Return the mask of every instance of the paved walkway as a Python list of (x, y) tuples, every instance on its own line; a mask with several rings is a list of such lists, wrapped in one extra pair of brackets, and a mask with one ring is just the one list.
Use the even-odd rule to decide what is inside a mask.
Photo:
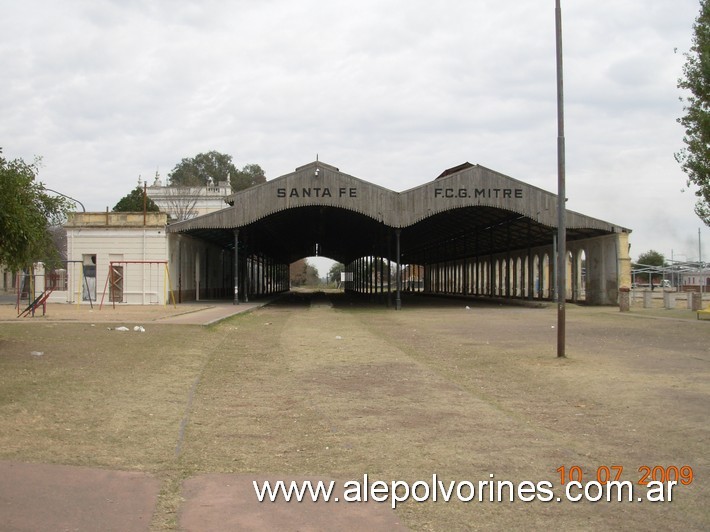
[[(159, 493), (160, 481), (149, 473), (107, 470), (96, 468), (47, 464), (34, 464), (0, 461), (0, 530), (17, 532), (70, 531), (98, 530), (108, 532), (149, 532)], [(185, 480), (182, 485), (182, 500), (178, 514), (178, 529), (189, 532), (257, 531), (264, 530), (301, 531), (361, 530), (395, 532), (407, 530), (387, 504), (368, 502), (348, 504), (314, 502), (307, 497), (300, 503), (284, 501), (281, 496), (277, 502), (257, 502), (253, 481), (262, 487), (264, 481), (293, 480), (302, 482), (305, 478), (228, 474), (202, 474)], [(343, 482), (338, 482), (332, 494), (343, 502)], [(310, 478), (312, 482), (331, 480)]]
[(235, 315), (251, 311), (269, 304), (274, 299), (266, 299), (248, 303), (242, 302), (237, 305), (230, 302), (208, 302), (209, 307), (183, 313), (158, 319), (154, 323), (175, 324), (187, 324), (208, 326), (219, 322)]
[(96, 468), (43, 464), (30, 464), (0, 461), (0, 531), (51, 531), (97, 530), (123, 532), (148, 531), (160, 488), (159, 480), (147, 473), (103, 470)]
[(60, 303), (49, 303), (45, 316), (39, 308), (34, 317), (18, 318), (13, 302), (0, 302), (0, 323), (35, 323), (58, 322), (91, 323), (111, 323), (119, 325), (155, 323), (160, 324), (180, 324), (208, 326), (238, 314), (248, 312), (273, 302), (279, 296), (234, 305), (232, 301), (212, 300), (183, 303), (177, 306), (148, 305), (118, 305), (114, 308), (110, 305), (106, 305), (100, 310), (98, 306), (91, 307), (85, 304), (80, 305)]

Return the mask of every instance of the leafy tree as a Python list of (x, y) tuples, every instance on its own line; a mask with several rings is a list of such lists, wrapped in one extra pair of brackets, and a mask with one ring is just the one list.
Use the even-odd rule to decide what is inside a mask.
[[(649, 267), (658, 268), (662, 268), (666, 266), (666, 263), (664, 255), (654, 250), (649, 250), (639, 256), (637, 263), (632, 267), (637, 268)], [(659, 283), (663, 276), (656, 271), (655, 273), (649, 273), (649, 282), (653, 290), (654, 283)]]
[(3, 157), (0, 148), (0, 262), (12, 271), (17, 271), (37, 261), (43, 261), (51, 266), (59, 260), (58, 251), (52, 240), (50, 228), (61, 224), (72, 204), (66, 199), (47, 195), (43, 183), (36, 181), (40, 160), (36, 159), (31, 165), (20, 159), (8, 160)]
[(224, 181), (230, 182), (233, 191), (242, 190), (266, 181), (263, 169), (258, 164), (249, 164), (239, 170), (234, 166), (231, 156), (214, 151), (201, 153), (191, 158), (184, 158), (175, 167), (169, 175), (170, 184), (174, 186), (206, 186), (211, 182), (215, 184)]
[(320, 284), (320, 280), (319, 273), (316, 267), (307, 262), (306, 277), (306, 284), (310, 286), (316, 286)]
[(247, 164), (242, 169), (231, 175), (231, 184), (233, 191), (238, 191), (246, 189), (258, 184), (266, 182), (266, 178), (263, 169), (257, 164)]
[(194, 157), (190, 158), (183, 158), (168, 176), (171, 185), (176, 186), (205, 186), (209, 184), (210, 180), (215, 184), (221, 181), (228, 181), (231, 175), (237, 174), (237, 170), (232, 162), (232, 156), (214, 151), (204, 153), (200, 153)]
[(305, 284), (306, 278), (306, 263), (305, 259), (301, 259), (291, 264), (289, 268), (290, 282), (292, 286), (300, 286)]
[(328, 282), (335, 283), (339, 283), (341, 279), (341, 274), (344, 270), (344, 266), (342, 263), (336, 262), (331, 267), (328, 273)]
[[(144, 189), (140, 186), (136, 186), (136, 188), (119, 200), (119, 202), (112, 208), (113, 212), (143, 212), (144, 208)], [(148, 197), (146, 197), (146, 211), (151, 212), (157, 212), (161, 209)]]
[(664, 267), (666, 263), (664, 255), (654, 250), (650, 250), (640, 255), (636, 264), (638, 265), (645, 266)]
[(319, 284), (318, 270), (315, 267), (308, 263), (306, 259), (300, 259), (290, 265), (290, 280), (292, 286), (302, 286), (304, 285), (315, 286)]
[(678, 87), (690, 91), (691, 95), (684, 99), (684, 116), (677, 120), (685, 129), (684, 142), (686, 146), (674, 155), (687, 177), (687, 186), (695, 185), (699, 187), (694, 194), (698, 197), (695, 208), (696, 213), (706, 225), (710, 226), (710, 0), (700, 0), (700, 12), (695, 22), (693, 41), (690, 51), (685, 55), (686, 61), (683, 71), (683, 76), (678, 82)]

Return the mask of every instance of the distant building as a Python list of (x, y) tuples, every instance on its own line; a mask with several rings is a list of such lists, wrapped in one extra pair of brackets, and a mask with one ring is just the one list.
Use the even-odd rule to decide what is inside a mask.
[[(153, 184), (146, 187), (147, 196), (159, 207), (162, 212), (166, 212), (171, 221), (182, 221), (223, 209), (229, 206), (224, 200), (233, 193), (229, 181), (222, 181), (216, 184), (210, 182), (206, 187), (195, 187), (163, 185), (157, 171)], [(139, 186), (142, 184), (139, 178)]]
[(683, 291), (697, 291), (702, 287), (702, 292), (710, 292), (710, 270), (706, 269), (696, 268), (698, 269), (686, 271), (681, 274), (681, 285)]

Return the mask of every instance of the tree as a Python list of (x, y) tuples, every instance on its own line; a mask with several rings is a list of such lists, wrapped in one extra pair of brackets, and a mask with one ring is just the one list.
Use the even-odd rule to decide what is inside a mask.
[(230, 155), (220, 153), (214, 150), (206, 153), (199, 153), (195, 157), (182, 159), (168, 176), (171, 185), (176, 186), (196, 186), (203, 187), (211, 183), (217, 183), (230, 180), (230, 176), (236, 174), (237, 170), (233, 163)]
[(290, 265), (290, 281), (292, 286), (301, 286), (306, 285), (315, 286), (319, 284), (318, 270), (304, 259), (301, 259), (296, 261)]
[(344, 272), (344, 265), (336, 261), (331, 267), (328, 273), (328, 282), (333, 283), (339, 283), (341, 279), (341, 273)]
[(28, 164), (21, 159), (5, 160), (0, 149), (0, 262), (11, 270), (16, 271), (28, 266), (34, 262), (43, 261), (52, 267), (59, 259), (58, 251), (53, 243), (50, 228), (62, 224), (72, 204), (66, 199), (47, 195), (43, 183), (36, 181), (40, 159), (36, 159), (33, 164)]
[(634, 269), (651, 268), (651, 270), (645, 270), (649, 272), (649, 282), (653, 290), (654, 283), (660, 282), (663, 277), (661, 273), (654, 268), (662, 268), (666, 266), (666, 263), (664, 255), (654, 250), (649, 250), (639, 256), (637, 263), (634, 265)]
[(233, 191), (243, 190), (257, 184), (266, 182), (264, 171), (258, 164), (248, 164), (239, 170), (234, 166), (231, 156), (214, 151), (201, 153), (191, 158), (183, 158), (168, 176), (172, 186), (197, 186), (201, 187), (222, 182), (230, 182)]
[(306, 283), (307, 273), (307, 263), (305, 259), (301, 259), (291, 264), (289, 268), (290, 282), (292, 286), (301, 286)]
[(319, 273), (316, 267), (307, 262), (306, 261), (307, 266), (306, 271), (306, 284), (310, 286), (317, 286), (320, 284), (320, 280)]
[(685, 102), (684, 109), (685, 115), (677, 120), (685, 129), (684, 142), (686, 146), (674, 155), (687, 177), (687, 186), (695, 185), (699, 187), (694, 194), (698, 197), (695, 208), (696, 214), (706, 225), (710, 226), (710, 0), (700, 0), (700, 12), (694, 24), (694, 34), (691, 49), (685, 56), (686, 60), (683, 70), (683, 76), (678, 82), (678, 88), (690, 91), (691, 95), (681, 100)]
[(654, 250), (650, 250), (646, 252), (641, 254), (638, 259), (637, 264), (643, 266), (664, 267), (666, 263), (664, 255)]
[(166, 209), (171, 219), (177, 221), (181, 221), (190, 219), (198, 215), (197, 205), (198, 199), (198, 195), (190, 195), (189, 191), (196, 190), (190, 187), (174, 187), (164, 187), (165, 196), (164, 200), (167, 204)]
[[(113, 212), (143, 212), (144, 208), (144, 189), (139, 185), (128, 194), (119, 200), (119, 202), (112, 208)], [(151, 212), (157, 212), (161, 209), (148, 197), (146, 197), (146, 211)]]
[(258, 184), (266, 182), (264, 171), (258, 164), (248, 164), (231, 176), (231, 182), (232, 190), (236, 192), (237, 191), (244, 190)]

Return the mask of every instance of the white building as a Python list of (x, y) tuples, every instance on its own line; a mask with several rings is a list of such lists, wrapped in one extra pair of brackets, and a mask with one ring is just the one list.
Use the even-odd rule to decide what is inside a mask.
[(696, 268), (696, 269), (683, 272), (681, 275), (681, 285), (685, 291), (696, 290), (701, 286), (703, 292), (710, 292), (710, 269), (704, 269)]
[(162, 212), (140, 213), (95, 212), (91, 213), (71, 213), (65, 226), (67, 233), (67, 291), (54, 291), (50, 301), (89, 302), (148, 304), (163, 304), (167, 301), (170, 283), (168, 277), (168, 242), (166, 236), (167, 214)]
[(66, 290), (54, 290), (49, 302), (115, 304), (169, 304), (208, 298), (223, 298), (227, 296), (214, 279), (232, 275), (226, 260), (228, 256), (208, 243), (188, 235), (167, 235), (168, 216), (163, 212), (136, 213), (106, 212), (71, 213), (65, 226), (67, 234)]
[[(203, 187), (192, 187), (163, 185), (157, 171), (154, 183), (146, 188), (147, 195), (159, 207), (161, 211), (166, 212), (171, 220), (178, 221), (185, 220), (220, 210), (228, 207), (225, 199), (232, 194), (230, 183), (226, 181), (222, 181), (217, 184), (211, 183)], [(141, 182), (139, 178), (139, 187)]]

